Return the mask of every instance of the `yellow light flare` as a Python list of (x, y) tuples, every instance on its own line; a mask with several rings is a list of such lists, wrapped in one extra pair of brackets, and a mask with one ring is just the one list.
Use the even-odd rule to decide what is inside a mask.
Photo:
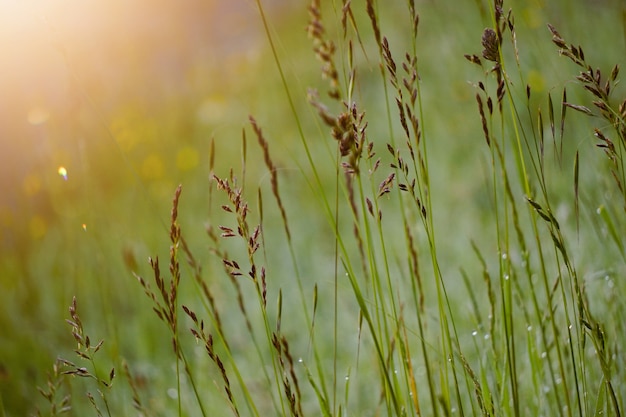
[(27, 118), (28, 123), (32, 125), (41, 125), (48, 121), (50, 114), (45, 108), (41, 107), (33, 107), (28, 111)]
[(82, 225), (83, 230), (86, 231), (87, 230), (87, 226), (84, 222)]
[(57, 171), (60, 176), (64, 178), (63, 179), (67, 181), (68, 177), (67, 169), (65, 167), (61, 166), (60, 166)]

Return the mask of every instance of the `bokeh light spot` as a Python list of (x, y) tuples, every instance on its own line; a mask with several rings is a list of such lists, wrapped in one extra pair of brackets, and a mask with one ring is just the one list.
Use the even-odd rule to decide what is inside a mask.
[(12, 212), (7, 206), (1, 205), (0, 208), (0, 225), (3, 226), (9, 226), (13, 224), (14, 220), (14, 218)]
[(87, 226), (84, 222), (82, 225), (83, 230), (86, 231), (87, 230)]
[(194, 148), (190, 146), (186, 146), (178, 151), (176, 160), (176, 164), (179, 170), (184, 171), (188, 171), (194, 169), (198, 165), (199, 159), (198, 151)]
[(522, 19), (530, 29), (536, 29), (542, 25), (542, 10), (544, 6), (542, 0), (535, 0), (530, 2), (533, 4), (529, 6), (522, 10)]
[(46, 109), (42, 107), (37, 106), (30, 109), (27, 114), (27, 120), (29, 124), (34, 125), (40, 125), (44, 123), (49, 119), (50, 115)]
[(68, 175), (66, 167), (60, 166), (57, 171), (60, 176), (63, 177), (64, 180), (66, 180), (68, 179)]
[(545, 89), (545, 80), (541, 73), (536, 70), (531, 70), (528, 74), (528, 84), (531, 88), (532, 92), (537, 93), (543, 92)]
[(199, 106), (196, 113), (198, 120), (202, 123), (206, 125), (210, 125), (219, 121), (223, 119), (226, 105), (225, 97), (221, 95), (212, 95), (214, 96), (207, 97)]
[(151, 180), (156, 180), (162, 178), (164, 170), (164, 165), (162, 159), (156, 154), (149, 154), (144, 160), (141, 167), (141, 174), (144, 179)]
[(27, 197), (31, 197), (38, 193), (41, 189), (41, 180), (37, 174), (31, 173), (24, 178), (22, 184), (22, 188), (24, 193)]
[(47, 229), (47, 224), (45, 220), (41, 216), (35, 215), (30, 219), (29, 223), (29, 227), (30, 233), (32, 238), (36, 240), (40, 239), (46, 235)]
[(114, 117), (111, 123), (110, 128), (116, 140), (122, 151), (126, 152), (130, 152), (137, 148), (143, 143), (148, 143), (155, 139), (158, 135), (158, 123), (153, 119), (145, 116), (141, 110), (132, 104), (123, 108)]

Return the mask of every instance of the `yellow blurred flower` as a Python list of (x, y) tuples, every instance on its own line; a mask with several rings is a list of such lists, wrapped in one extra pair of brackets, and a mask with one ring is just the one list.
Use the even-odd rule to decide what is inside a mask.
[(543, 24), (544, 19), (543, 12), (544, 4), (543, 0), (532, 0), (528, 6), (522, 10), (522, 18), (526, 24), (530, 29), (535, 29), (539, 27)]
[(24, 193), (27, 197), (31, 197), (38, 193), (41, 189), (41, 179), (37, 174), (31, 173), (24, 178), (22, 182), (22, 189)]
[(129, 152), (136, 148), (138, 144), (149, 142), (157, 137), (157, 124), (152, 118), (146, 117), (138, 107), (133, 105), (129, 105), (118, 112), (114, 117), (110, 125), (110, 129), (122, 151)]
[(3, 226), (8, 226), (12, 225), (14, 221), (14, 217), (11, 211), (7, 206), (1, 205), (0, 208), (0, 225)]
[(141, 168), (141, 174), (144, 179), (149, 180), (156, 180), (162, 178), (164, 173), (164, 164), (160, 156), (154, 153), (147, 156), (143, 161)]
[(222, 120), (225, 114), (226, 106), (226, 99), (223, 95), (215, 94), (204, 99), (197, 109), (196, 114), (199, 121), (206, 125), (210, 125), (218, 122)]
[(545, 80), (543, 76), (539, 71), (535, 70), (530, 70), (528, 73), (528, 77), (527, 81), (533, 93), (539, 93), (545, 91)]
[(44, 237), (47, 231), (47, 224), (45, 220), (40, 215), (35, 215), (30, 219), (29, 224), (29, 230), (32, 238), (36, 240)]
[(176, 163), (178, 169), (182, 171), (188, 171), (194, 169), (198, 165), (199, 161), (199, 156), (198, 151), (194, 148), (190, 146), (186, 146), (179, 150), (177, 154)]

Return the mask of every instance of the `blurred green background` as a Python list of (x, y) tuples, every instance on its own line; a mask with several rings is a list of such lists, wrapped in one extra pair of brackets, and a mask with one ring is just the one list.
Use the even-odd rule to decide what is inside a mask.
[[(125, 357), (153, 381), (151, 398), (159, 399), (159, 360), (172, 361), (171, 348), (130, 270), (149, 277), (147, 258), (156, 254), (167, 260), (167, 229), (171, 199), (176, 186), (182, 183), (181, 223), (193, 249), (206, 261), (208, 272), (222, 267), (210, 257), (203, 225), (213, 222), (208, 204), (210, 143), (213, 139), (217, 148), (216, 171), (225, 176), (231, 167), (240, 172), (242, 128), (247, 128), (248, 114), (254, 115), (265, 132), (278, 164), (290, 215), (297, 217), (298, 247), (311, 276), (322, 276), (332, 263), (332, 251), (322, 245), (333, 243), (313, 194), (307, 191), (300, 167), (306, 164), (291, 113), (254, 3), (248, 0), (128, 1), (113, 0), (31, 2), (5, 1), (0, 4), (0, 333), (0, 393), (8, 416), (26, 415), (40, 399), (35, 387), (45, 384), (46, 373), (57, 355), (70, 356), (73, 342), (64, 320), (73, 295), (77, 295), (89, 333), (106, 340), (105, 349), (114, 357)], [(469, 239), (480, 239), (490, 209), (485, 181), (487, 159), (475, 103), (473, 83), (482, 78), (480, 71), (463, 58), (464, 54), (481, 53), (480, 37), (484, 27), (491, 25), (486, 1), (429, 1), (416, 1), (421, 20), (417, 45), (426, 106), (423, 124), (431, 139), (431, 163), (436, 191), (435, 201), (447, 274), (454, 274), (469, 256)], [(546, 106), (545, 93), (552, 91), (555, 102), (577, 70), (558, 56), (545, 24), (552, 23), (568, 39), (583, 44), (588, 59), (608, 73), (615, 63), (625, 64), (624, 5), (617, 0), (529, 1), (504, 2), (515, 12), (522, 68), (537, 98), (536, 106)], [(305, 31), (308, 1), (276, 0), (263, 3), (278, 43), (277, 49), (313, 151), (323, 156), (332, 142), (306, 103), (306, 87), (326, 88)], [(357, 54), (360, 69), (357, 93), (370, 121), (370, 134), (383, 152), (387, 125), (375, 46), (362, 0), (352, 2), (367, 55)], [(399, 58), (410, 43), (406, 24), (401, 24), (405, 2), (379, 2), (384, 31)], [(258, 148), (250, 144), (247, 158), (251, 187), (269, 187)], [(592, 149), (592, 131), (583, 123), (568, 139), (569, 157), (582, 145)], [(335, 179), (331, 164), (320, 171), (331, 186)], [(326, 4), (324, 20), (337, 21), (338, 12)], [(280, 269), (280, 255), (269, 260)], [(329, 28), (331, 35), (341, 36), (337, 28)]]

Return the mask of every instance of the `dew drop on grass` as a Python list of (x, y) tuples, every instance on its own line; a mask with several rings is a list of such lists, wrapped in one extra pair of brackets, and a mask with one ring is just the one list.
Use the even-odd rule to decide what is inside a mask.
[(541, 358), (546, 358), (547, 356), (547, 351), (546, 353), (545, 351), (541, 353)]
[(298, 361), (299, 363), (303, 363), (303, 359), (301, 358), (299, 358)]
[(490, 338), (490, 334), (488, 333), (487, 332), (484, 336), (484, 339), (487, 340)]
[(505, 260), (509, 257), (508, 256), (507, 253), (503, 253), (502, 255), (502, 259)]
[(508, 274), (504, 276), (504, 278), (507, 282), (509, 279), (509, 275)]
[(528, 325), (527, 330), (527, 331), (531, 332), (529, 331), (532, 331), (532, 326), (530, 325)]
[(478, 333), (476, 330), (472, 332), (472, 336), (476, 336)]
[(349, 376), (347, 374), (345, 377), (346, 382), (347, 381), (349, 380)]
[(178, 397), (178, 393), (176, 389), (174, 388), (169, 388), (167, 391), (168, 396), (172, 399), (177, 399)]

